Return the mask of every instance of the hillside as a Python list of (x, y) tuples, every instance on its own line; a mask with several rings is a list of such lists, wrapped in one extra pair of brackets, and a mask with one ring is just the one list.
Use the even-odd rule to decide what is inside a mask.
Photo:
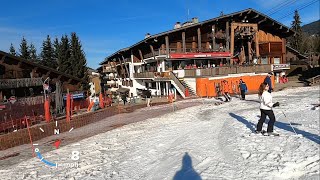
[(318, 34), (319, 36), (320, 32), (320, 20), (316, 21), (315, 21), (311, 23), (304, 25), (302, 27), (303, 32), (308, 34), (311, 35)]

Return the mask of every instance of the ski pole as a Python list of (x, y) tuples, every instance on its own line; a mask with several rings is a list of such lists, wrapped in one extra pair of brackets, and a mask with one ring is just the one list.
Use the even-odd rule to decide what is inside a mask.
[[(290, 121), (288, 120), (289, 123), (295, 134), (298, 135), (292, 125)], [(284, 116), (287, 117), (283, 111), (281, 111)]]

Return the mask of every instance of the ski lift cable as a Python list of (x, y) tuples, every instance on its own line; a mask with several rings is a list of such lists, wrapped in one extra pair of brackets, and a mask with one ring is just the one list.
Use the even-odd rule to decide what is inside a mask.
[[(308, 2), (307, 2), (303, 4), (296, 8), (296, 10), (300, 10), (305, 8), (317, 2), (318, 1), (320, 0), (313, 0)], [(282, 19), (294, 13), (295, 11), (291, 12), (289, 12), (278, 19)]]
[[(308, 7), (317, 2), (319, 2), (319, 0), (314, 0), (310, 2), (304, 4), (295, 10), (301, 10)], [(295, 13), (295, 11), (291, 12), (290, 12), (279, 18), (276, 20), (280, 20), (285, 18), (289, 16), (290, 15)]]
[(273, 9), (275, 9), (279, 6), (281, 6), (289, 1), (293, 1), (291, 0), (287, 0), (285, 1), (284, 1), (279, 4), (275, 6), (274, 6), (265, 12), (265, 14), (267, 14), (273, 11), (275, 10)]
[(281, 8), (282, 9), (288, 8), (286, 7), (292, 5), (297, 1), (295, 0), (290, 0), (286, 2), (286, 3), (279, 6), (275, 8), (274, 8), (268, 13), (266, 14), (270, 16), (279, 12), (280, 12)]

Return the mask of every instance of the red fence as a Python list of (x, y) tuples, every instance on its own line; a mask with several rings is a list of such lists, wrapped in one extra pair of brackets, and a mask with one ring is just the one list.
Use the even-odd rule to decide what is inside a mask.
[(18, 129), (22, 129), (26, 127), (26, 124), (24, 119), (25, 115), (30, 120), (30, 124), (34, 124), (38, 123), (42, 120), (43, 120), (44, 111), (43, 104), (31, 105), (23, 105), (19, 103), (11, 104), (12, 103), (7, 103), (6, 105), (6, 109), (0, 111), (0, 133), (6, 133), (11, 132)]
[[(111, 116), (121, 113), (129, 113), (134, 111), (134, 110), (146, 107), (146, 104), (141, 104), (130, 107), (131, 106), (125, 107), (120, 107), (113, 106), (93, 112), (91, 112), (76, 116), (72, 118), (70, 122), (68, 122), (64, 119), (59, 120), (58, 128), (62, 132), (66, 132), (73, 128), (79, 128), (88, 124), (96, 122), (104, 119)], [(4, 150), (12, 147), (28, 143), (30, 143), (28, 132), (27, 128), (16, 131), (18, 132), (13, 132), (5, 134), (0, 136), (0, 150)], [(46, 137), (51, 136), (53, 131), (56, 127), (54, 121), (49, 123), (43, 123), (30, 127), (30, 131), (31, 135), (33, 141), (39, 140)], [(166, 104), (169, 102), (162, 102), (153, 104), (156, 105)], [(45, 131), (43, 132), (40, 131), (39, 128), (43, 129)]]

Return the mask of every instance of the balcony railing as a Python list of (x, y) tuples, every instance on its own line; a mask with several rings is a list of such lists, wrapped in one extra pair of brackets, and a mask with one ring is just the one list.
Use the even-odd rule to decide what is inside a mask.
[[(271, 70), (271, 65), (255, 65), (253, 66), (237, 66), (223, 67), (219, 67), (204, 69), (188, 69), (184, 70), (184, 77), (193, 77), (214, 76), (219, 76), (231, 74), (248, 73), (257, 73), (270, 72)], [(181, 77), (178, 73), (178, 77), (180, 78)]]
[(132, 74), (134, 75), (134, 78), (140, 78), (153, 79), (155, 76), (155, 72), (144, 72), (142, 73), (136, 73)]
[[(218, 67), (205, 69), (191, 69), (173, 70), (175, 71), (172, 71), (176, 73), (178, 78), (191, 77), (199, 77), (210, 76), (212, 77), (217, 76), (221, 76), (230, 74), (249, 73), (259, 73), (270, 72), (271, 70), (271, 65), (267, 64), (268, 65), (262, 65), (242, 66)], [(166, 78), (170, 76), (166, 76), (166, 72), (160, 72), (162, 73), (154, 72), (145, 72), (143, 73), (134, 73), (134, 78), (140, 78), (153, 79)]]
[(41, 78), (22, 78), (20, 79), (0, 79), (0, 89), (16, 88), (23, 87), (41, 86), (42, 86), (43, 83)]
[[(200, 52), (198, 53), (203, 52), (216, 52), (217, 50), (203, 48), (199, 50), (198, 48), (186, 48), (185, 53), (195, 53)], [(167, 53), (166, 49), (158, 49), (154, 51), (154, 54), (155, 56), (166, 55)], [(184, 53), (182, 48), (178, 49), (180, 48), (170, 48), (169, 50), (169, 54), (172, 53)], [(144, 54), (143, 57), (145, 59), (153, 57), (153, 55), (151, 51), (150, 53)]]
[(112, 64), (109, 64), (103, 65), (103, 73), (107, 73), (116, 72), (116, 64), (115, 63), (111, 65)]

